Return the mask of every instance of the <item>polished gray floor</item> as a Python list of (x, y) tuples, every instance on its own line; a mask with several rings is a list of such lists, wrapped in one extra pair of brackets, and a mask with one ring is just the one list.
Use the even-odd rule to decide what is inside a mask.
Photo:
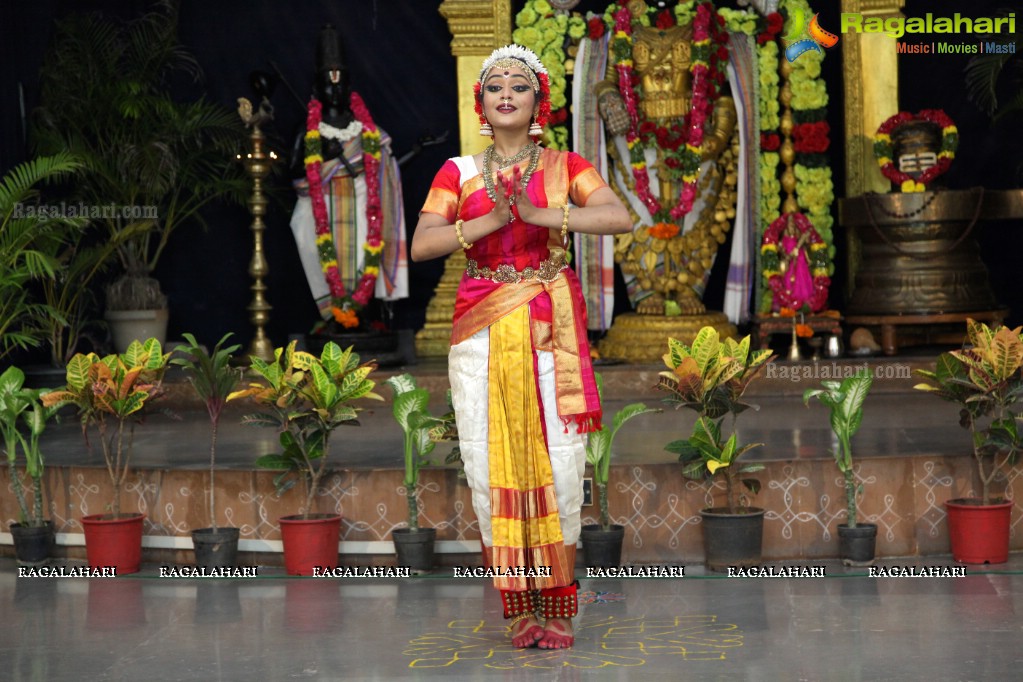
[[(705, 575), (698, 567), (688, 567), (682, 579), (587, 579), (580, 573), (583, 595), (575, 648), (567, 651), (514, 650), (510, 645), (496, 594), (485, 579), (454, 579), (449, 568), (430, 576), (368, 580), (283, 577), (279, 569), (260, 568), (256, 579), (183, 579), (158, 577), (158, 567), (148, 566), (137, 576), (102, 579), (17, 577), (13, 560), (0, 561), (0, 679), (58, 682), (88, 680), (513, 680), (651, 680), (966, 681), (1018, 680), (1023, 666), (1023, 557), (1013, 556), (1007, 565), (966, 568), (966, 578), (870, 578), (864, 569), (845, 569), (836, 563), (823, 563), (824, 578), (742, 578)], [(949, 560), (935, 556), (926, 563), (945, 566)]]

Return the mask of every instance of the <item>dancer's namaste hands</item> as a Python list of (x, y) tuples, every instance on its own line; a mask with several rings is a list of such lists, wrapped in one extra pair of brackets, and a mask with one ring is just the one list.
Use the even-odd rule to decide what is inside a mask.
[(537, 208), (529, 198), (528, 194), (521, 185), (522, 173), (519, 167), (515, 166), (512, 171), (512, 177), (507, 180), (501, 172), (495, 172), (495, 183), (497, 199), (494, 210), (497, 215), (502, 215), (506, 210), (508, 217), (508, 224), (518, 219), (529, 222), (533, 213)]

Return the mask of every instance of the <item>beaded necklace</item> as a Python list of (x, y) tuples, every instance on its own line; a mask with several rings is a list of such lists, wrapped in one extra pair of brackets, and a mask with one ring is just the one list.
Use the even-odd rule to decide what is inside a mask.
[(503, 169), (524, 159), (527, 152), (529, 156), (529, 162), (522, 176), (520, 185), (523, 189), (527, 187), (529, 180), (536, 169), (540, 158), (541, 147), (532, 142), (513, 157), (503, 157), (496, 153), (493, 145), (488, 146), (484, 152), (483, 159), (483, 179), (486, 192), (491, 201), (496, 202), (497, 198), (493, 168), (495, 160), (498, 164), (498, 169)]
[(489, 147), (492, 152), (492, 160), (497, 163), (498, 169), (503, 169), (508, 167), (523, 160), (532, 152), (532, 148), (537, 146), (535, 142), (531, 141), (518, 152), (512, 156), (508, 157), (500, 156), (493, 144)]

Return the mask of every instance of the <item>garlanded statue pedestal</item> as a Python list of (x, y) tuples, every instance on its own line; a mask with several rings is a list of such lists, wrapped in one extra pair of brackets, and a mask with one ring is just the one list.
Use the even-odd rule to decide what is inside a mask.
[(659, 362), (665, 353), (668, 338), (675, 338), (689, 345), (703, 326), (713, 326), (722, 337), (735, 337), (738, 329), (730, 323), (726, 315), (720, 312), (707, 312), (702, 314), (680, 315), (671, 316), (628, 313), (616, 317), (613, 325), (599, 347), (602, 356), (609, 358), (620, 358), (633, 363)]
[(955, 190), (866, 195), (839, 201), (840, 219), (861, 246), (860, 261), (856, 264), (855, 287), (847, 309), (847, 324), (880, 327), (882, 349), (886, 355), (894, 355), (900, 346), (920, 341), (961, 343), (965, 318), (997, 323), (1009, 312), (997, 303), (976, 237), (976, 230), (986, 221), (1023, 217), (1023, 190), (989, 191), (979, 189)]

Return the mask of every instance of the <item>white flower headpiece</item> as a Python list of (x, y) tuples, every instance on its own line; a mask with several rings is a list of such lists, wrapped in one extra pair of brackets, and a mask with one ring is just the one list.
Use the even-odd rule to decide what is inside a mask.
[[(479, 81), (482, 84), (491, 70), (500, 62), (510, 59), (515, 59), (525, 63), (534, 74), (548, 74), (547, 70), (534, 52), (527, 48), (516, 44), (511, 44), (494, 50), (488, 58), (482, 64)], [(537, 84), (534, 89), (539, 89)]]

